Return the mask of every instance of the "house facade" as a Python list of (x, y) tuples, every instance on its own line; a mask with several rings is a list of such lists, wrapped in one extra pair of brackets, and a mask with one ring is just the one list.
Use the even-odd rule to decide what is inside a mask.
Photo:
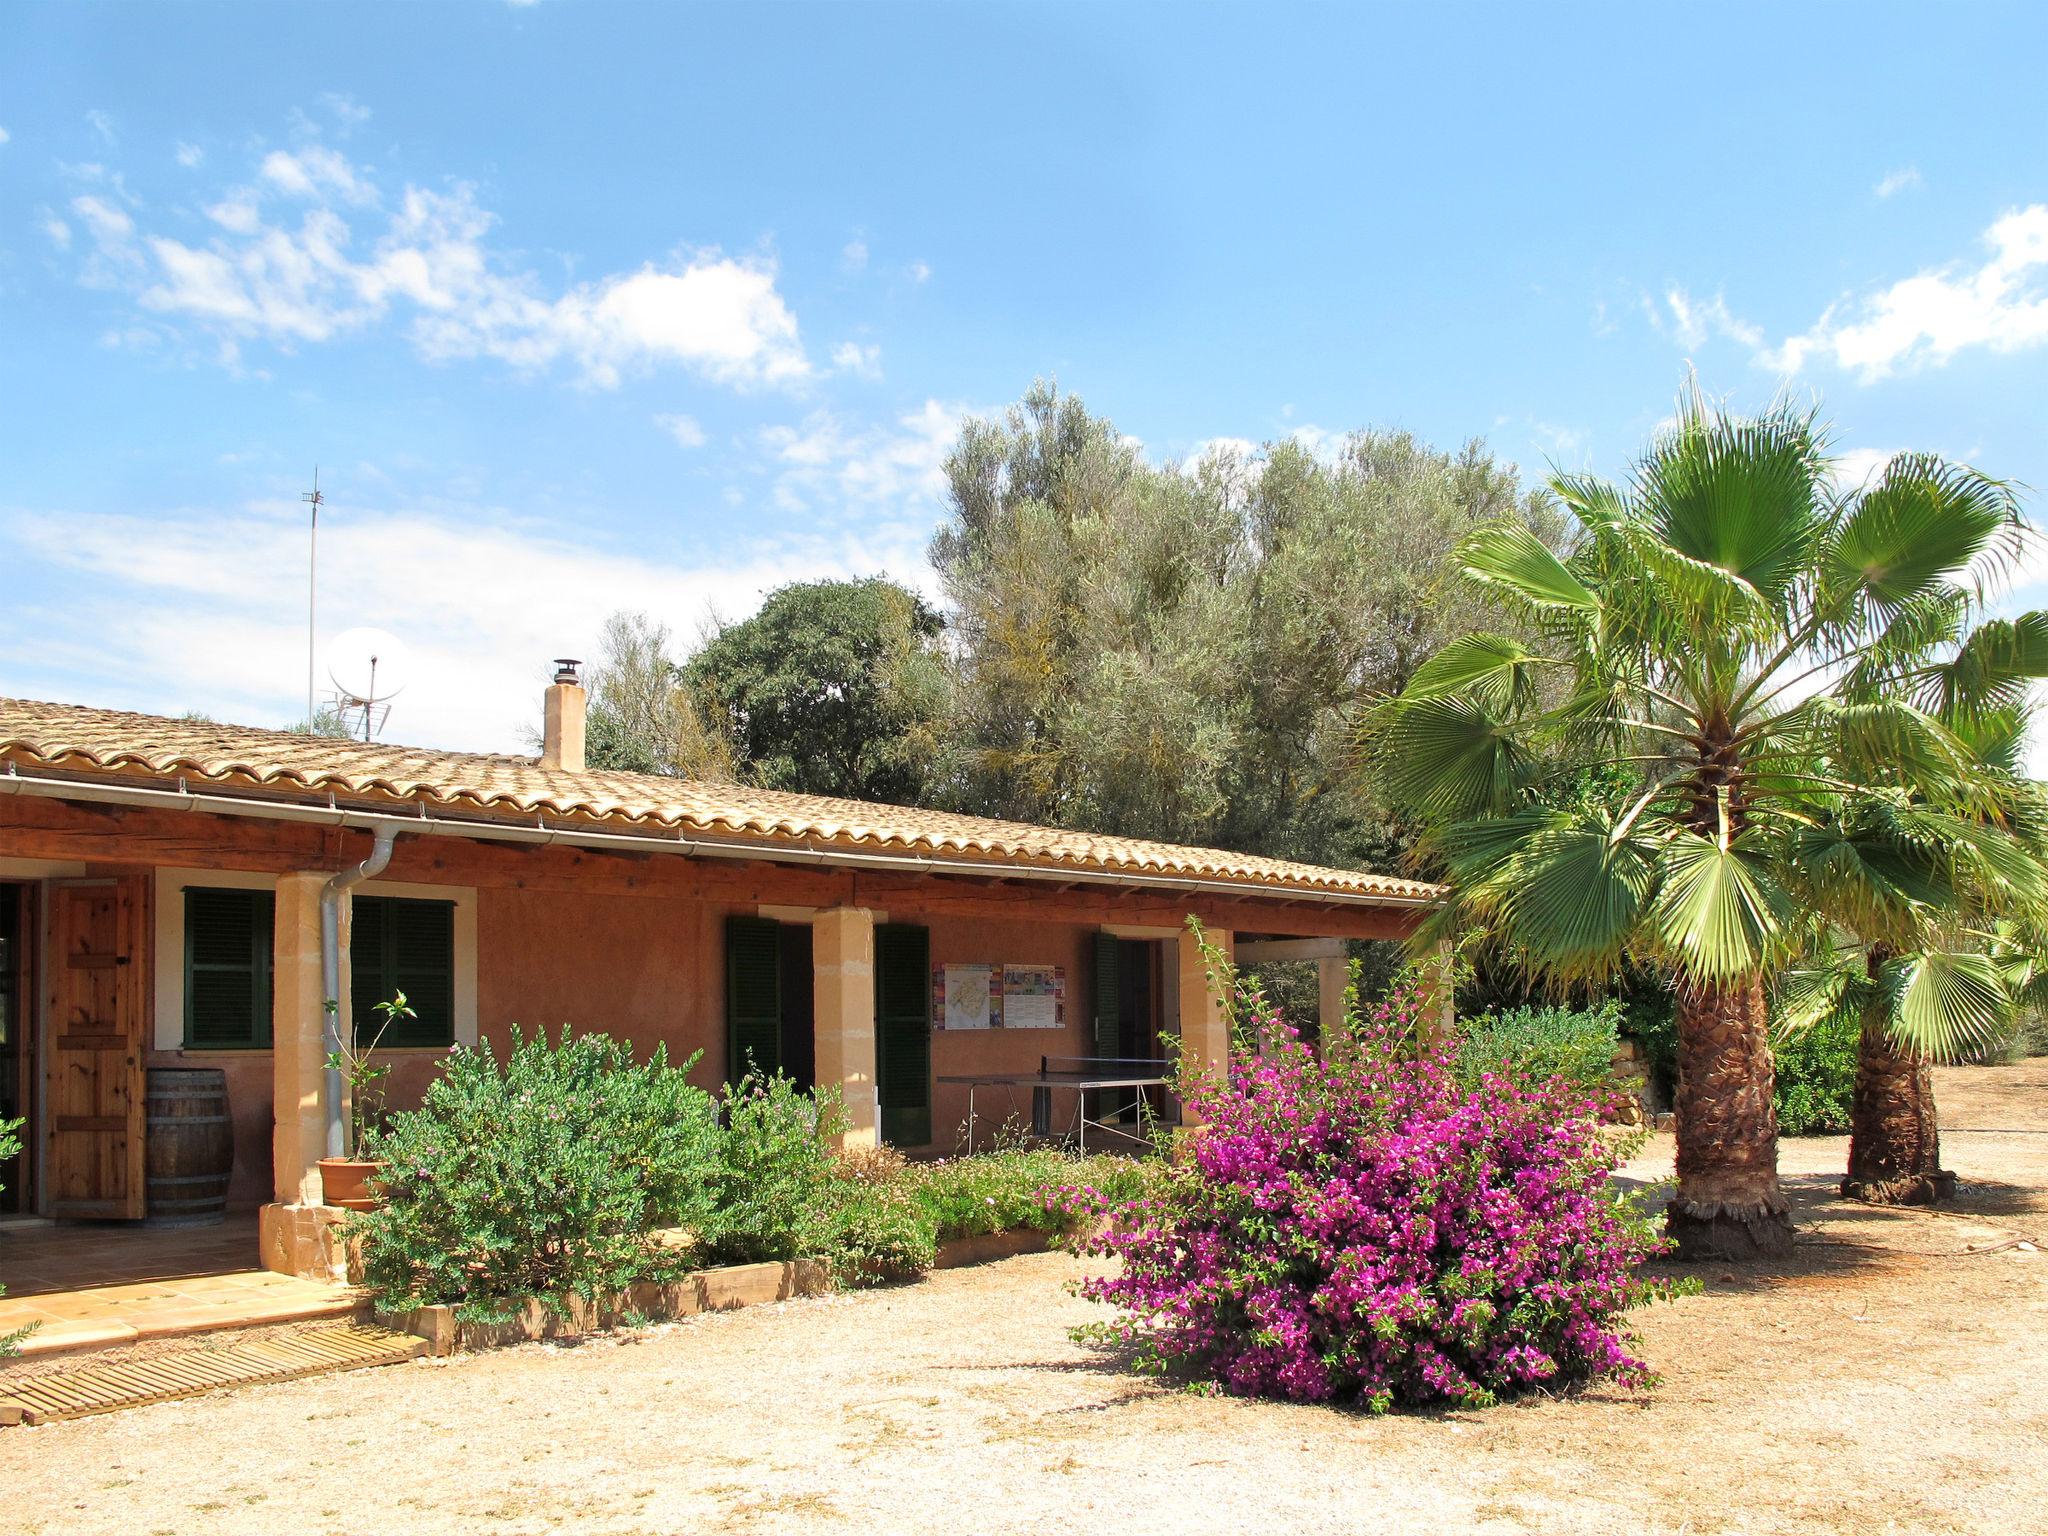
[(951, 1151), (967, 1116), (967, 1077), (1030, 1073), (1046, 1058), (1153, 1057), (1172, 1033), (1190, 1059), (1220, 1062), (1228, 1040), (1186, 920), (1195, 916), (1226, 951), (1321, 960), (1327, 1009), (1342, 993), (1344, 940), (1406, 937), (1439, 893), (1396, 878), (917, 810), (583, 768), (583, 690), (568, 669), (548, 691), (540, 758), (440, 752), (0, 698), (0, 1118), (26, 1119), (25, 1152), (0, 1174), (10, 1209), (57, 1218), (132, 1220), (150, 1215), (147, 1103), (151, 1068), (205, 1066), (223, 1073), (235, 1148), (229, 1206), (262, 1209), (263, 1262), (286, 1272), (329, 1274), (335, 1264), (318, 1160), (335, 1149), (343, 1092), (326, 1064), (329, 1028), (375, 1034), (374, 1004), (403, 990), (414, 1011), (377, 1041), (395, 1105), (416, 1100), (452, 1046), (507, 1045), (515, 1029), (601, 1031), (683, 1063), (710, 1089), (753, 1067), (840, 1089), (852, 1142)]

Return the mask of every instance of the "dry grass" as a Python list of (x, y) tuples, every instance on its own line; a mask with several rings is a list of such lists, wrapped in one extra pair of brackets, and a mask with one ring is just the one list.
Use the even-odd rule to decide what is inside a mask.
[(10, 1490), (9, 1528), (20, 1533), (521, 1532), (983, 1532), (1111, 1522), (1185, 1530), (1715, 1533), (2031, 1531), (2048, 1522), (2048, 1195), (2048, 1062), (1942, 1074), (1950, 1162), (1966, 1180), (1965, 1196), (1944, 1213), (1873, 1213), (1830, 1198), (1845, 1152), (1841, 1141), (1788, 1142), (1783, 1163), (1801, 1205), (1803, 1240), (1795, 1262), (1778, 1272), (1707, 1271), (1705, 1293), (1647, 1317), (1645, 1346), (1666, 1382), (1642, 1399), (1611, 1392), (1525, 1401), (1497, 1411), (1372, 1419), (1328, 1410), (1190, 1397), (1135, 1380), (1065, 1337), (1092, 1309), (1062, 1291), (1074, 1261), (1037, 1254), (900, 1288), (708, 1317), (569, 1349), (550, 1346), (283, 1385), (0, 1436), (0, 1485)]

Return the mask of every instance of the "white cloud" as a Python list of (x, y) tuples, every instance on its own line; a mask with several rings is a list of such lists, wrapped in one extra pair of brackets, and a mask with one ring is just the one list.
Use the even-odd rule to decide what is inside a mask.
[(696, 419), (686, 414), (673, 413), (657, 415), (654, 421), (680, 446), (689, 450), (701, 447), (708, 441), (705, 431)]
[(1197, 442), (1183, 458), (1182, 464), (1191, 471), (1206, 463), (1222, 464), (1232, 460), (1241, 465), (1248, 464), (1260, 455), (1260, 445), (1242, 437), (1216, 436)]
[(205, 159), (205, 152), (202, 147), (188, 142), (180, 141), (175, 148), (175, 157), (178, 164), (182, 167), (189, 169), (197, 168)]
[(1976, 347), (2007, 353), (2048, 343), (2048, 204), (2036, 204), (2001, 215), (1982, 236), (1990, 255), (1976, 266), (1962, 261), (1922, 272), (1867, 295), (1831, 306), (1809, 330), (1759, 354), (1760, 365), (1791, 375), (1815, 360), (1857, 373), (1865, 383), (1903, 371), (1947, 364), (1958, 352)]
[[(255, 184), (233, 187), (206, 210), (218, 231), (200, 245), (157, 233), (139, 237), (132, 219), (101, 198), (74, 203), (100, 245), (92, 280), (103, 283), (111, 260), (127, 266), (137, 302), (169, 324), (189, 323), (211, 332), (231, 356), (242, 342), (311, 343), (396, 318), (421, 356), (436, 361), (484, 356), (530, 372), (568, 362), (592, 387), (613, 388), (627, 373), (675, 364), (734, 387), (793, 385), (814, 372), (771, 261), (697, 250), (550, 293), (535, 275), (511, 267), (487, 242), (495, 221), (464, 184), (440, 192), (407, 184), (390, 212), (372, 173), (318, 143), (265, 154)], [(274, 204), (301, 204), (296, 215)]]
[(1537, 440), (1543, 444), (1550, 457), (1559, 461), (1585, 461), (1590, 440), (1589, 434), (1585, 430), (1532, 419), (1530, 427)]
[(266, 155), (258, 171), (262, 178), (287, 195), (305, 199), (318, 198), (330, 192), (351, 203), (375, 203), (376, 190), (358, 174), (354, 166), (338, 152), (324, 146), (312, 145), (293, 152), (277, 150)]
[(108, 113), (100, 109), (93, 109), (85, 112), (85, 120), (102, 142), (108, 145), (115, 143), (117, 135), (113, 120)]
[(841, 267), (848, 272), (859, 272), (866, 268), (869, 258), (869, 250), (864, 240), (857, 238), (848, 242), (841, 250)]
[(10, 142), (11, 137), (10, 133), (4, 127), (0, 127), (0, 147)]
[(1867, 448), (1844, 449), (1833, 454), (1830, 468), (1835, 483), (1843, 492), (1861, 489), (1874, 480), (1894, 455), (1894, 450)]
[(253, 196), (244, 190), (232, 194), (227, 198), (206, 208), (206, 215), (231, 233), (243, 235), (254, 235), (261, 226), (261, 211)]
[(372, 115), (371, 109), (360, 105), (347, 93), (327, 91), (320, 94), (320, 103), (334, 120), (344, 135), (368, 121)]
[(46, 208), (40, 211), (39, 219), (40, 227), (58, 251), (68, 250), (72, 240), (72, 233), (70, 225)]
[(912, 263), (908, 270), (912, 281), (920, 285), (928, 281), (933, 274), (933, 268), (924, 260), (919, 260)]
[(1698, 300), (1675, 285), (1666, 290), (1665, 297), (1677, 339), (1688, 349), (1697, 348), (1712, 336), (1723, 336), (1751, 349), (1761, 346), (1764, 338), (1761, 329), (1734, 316), (1720, 293), (1707, 300)]
[(1334, 462), (1351, 436), (1350, 431), (1326, 428), (1313, 424), (1304, 424), (1291, 431), (1289, 436), (1312, 455), (1326, 462)]
[(835, 348), (832, 354), (834, 368), (871, 380), (881, 379), (880, 345), (855, 343), (848, 341)]
[(1889, 172), (1873, 188), (1874, 195), (1880, 199), (1888, 199), (1901, 192), (1920, 188), (1923, 184), (1923, 179), (1916, 167), (1909, 166)]
[[(790, 581), (884, 573), (929, 590), (924, 523), (878, 523), (732, 550), (711, 561), (594, 547), (588, 536), (558, 537), (505, 523), (480, 509), (365, 511), (338, 506), (321, 527), (322, 638), (355, 624), (377, 624), (406, 640), (416, 677), (394, 704), (386, 739), (468, 749), (520, 751), (537, 715), (547, 660), (562, 654), (591, 655), (602, 619), (617, 607), (644, 609), (686, 634), (710, 611), (741, 618), (772, 588)], [(285, 724), (303, 713), (305, 527), (300, 506), (287, 501), (237, 511), (148, 516), (35, 514), (0, 520), (0, 561), (29, 572), (28, 593), (65, 591), (61, 599), (14, 604), (0, 614), (0, 653), (31, 660), (10, 669), (9, 689), (172, 713), (191, 707), (248, 723)], [(90, 680), (110, 675), (122, 680), (110, 690)]]
[(763, 429), (758, 439), (778, 467), (773, 495), (785, 511), (812, 511), (824, 504), (871, 510), (894, 508), (926, 528), (946, 486), (942, 462), (956, 440), (963, 420), (978, 413), (963, 406), (928, 399), (920, 408), (900, 415), (892, 428), (852, 431), (829, 412), (814, 412), (799, 426), (782, 425)]

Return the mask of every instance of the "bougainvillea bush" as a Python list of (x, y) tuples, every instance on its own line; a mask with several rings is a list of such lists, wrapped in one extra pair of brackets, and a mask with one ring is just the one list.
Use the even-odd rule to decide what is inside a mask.
[(1617, 1155), (1601, 1145), (1593, 1101), (1560, 1078), (1532, 1088), (1493, 1074), (1461, 1087), (1448, 1049), (1417, 1038), (1418, 997), (1404, 990), (1350, 1023), (1348, 1045), (1323, 1063), (1253, 991), (1236, 996), (1239, 1041), (1227, 1079), (1189, 1082), (1185, 1099), (1202, 1126), (1162, 1190), (1119, 1208), (1085, 1250), (1122, 1260), (1119, 1270), (1081, 1282), (1082, 1295), (1118, 1307), (1118, 1319), (1081, 1329), (1082, 1337), (1132, 1349), (1139, 1365), (1240, 1394), (1357, 1404), (1377, 1413), (1399, 1404), (1489, 1405), (1518, 1390), (1603, 1379), (1638, 1387), (1652, 1380), (1623, 1321), (1629, 1310), (1676, 1288), (1636, 1273), (1663, 1245), (1653, 1222), (1606, 1188)]

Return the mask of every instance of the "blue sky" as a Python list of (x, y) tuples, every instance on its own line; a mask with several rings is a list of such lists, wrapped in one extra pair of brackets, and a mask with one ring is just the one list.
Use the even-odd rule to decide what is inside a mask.
[(304, 711), (304, 488), (322, 466), (322, 634), (372, 622), (410, 643), (415, 671), (388, 734), (433, 744), (520, 749), (550, 656), (587, 653), (608, 609), (643, 607), (688, 636), (711, 609), (737, 618), (780, 580), (884, 570), (915, 583), (940, 505), (937, 462), (963, 414), (997, 408), (1052, 375), (1165, 461), (1225, 441), (1403, 426), (1445, 446), (1479, 434), (1534, 479), (1552, 464), (1617, 473), (1670, 406), (1690, 363), (1708, 391), (1758, 405), (1783, 384), (1819, 395), (1853, 471), (1890, 449), (1930, 448), (2048, 487), (2048, 117), (2038, 106), (2048, 15), (2039, 6), (1504, 7), (625, 6), (448, 2), (429, 5), (6, 6), (0, 33), (0, 692), (284, 724)]

